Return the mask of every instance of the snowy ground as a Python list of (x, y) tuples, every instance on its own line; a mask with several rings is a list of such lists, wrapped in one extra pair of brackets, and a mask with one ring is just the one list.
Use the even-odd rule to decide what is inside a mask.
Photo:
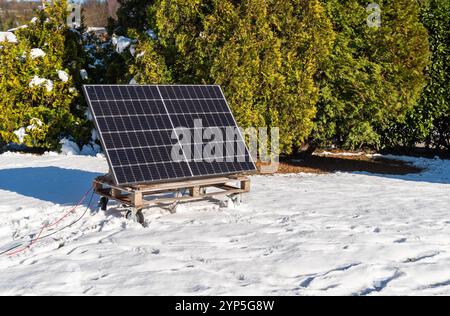
[[(35, 244), (32, 249), (15, 256), (0, 256), (0, 295), (38, 294), (51, 295), (60, 294), (177, 295), (377, 295), (450, 294), (450, 161), (403, 158), (428, 169), (423, 174), (399, 176), (339, 173), (324, 175), (307, 174), (252, 177), (252, 193), (247, 195), (245, 204), (236, 209), (224, 209), (208, 201), (184, 205), (173, 215), (160, 209), (146, 211), (147, 228), (128, 222), (112, 209), (94, 216), (88, 215), (73, 227)], [(0, 156), (0, 248), (61, 217), (70, 205), (74, 205), (89, 187), (94, 176), (107, 172), (106, 162), (102, 157), (60, 156), (55, 155), (37, 156), (6, 153)], [(85, 209), (80, 208), (76, 214), (66, 219), (60, 227), (76, 219)]]

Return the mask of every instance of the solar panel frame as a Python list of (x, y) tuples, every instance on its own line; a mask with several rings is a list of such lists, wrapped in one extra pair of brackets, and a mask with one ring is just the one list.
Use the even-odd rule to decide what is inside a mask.
[[(192, 179), (202, 179), (244, 173), (252, 173), (256, 171), (256, 167), (253, 158), (245, 144), (244, 138), (231, 111), (229, 104), (224, 95), (222, 88), (218, 85), (153, 85), (99, 84), (83, 85), (83, 91), (88, 102), (89, 108), (92, 113), (94, 124), (98, 132), (100, 141), (104, 150), (114, 181), (117, 185), (129, 186), (152, 183), (162, 183), (182, 181)], [(134, 102), (150, 101), (161, 102), (164, 108), (168, 118), (171, 124), (171, 129), (174, 130), (176, 125), (173, 123), (171, 115), (177, 115), (170, 112), (167, 106), (166, 102), (171, 101), (177, 101), (178, 104), (181, 101), (198, 101), (201, 109), (201, 102), (213, 101), (208, 98), (201, 98), (197, 99), (193, 98), (180, 98), (168, 91), (169, 87), (175, 89), (175, 88), (182, 92), (183, 89), (189, 93), (187, 88), (192, 87), (206, 88), (217, 87), (220, 94), (216, 95), (218, 101), (223, 101), (225, 106), (222, 113), (226, 112), (230, 114), (231, 122), (233, 126), (238, 128), (238, 134), (240, 138), (244, 143), (244, 153), (248, 160), (244, 162), (232, 162), (234, 169), (236, 164), (245, 163), (245, 168), (241, 166), (240, 170), (232, 171), (228, 169), (230, 162), (214, 162), (202, 165), (207, 172), (216, 170), (212, 164), (217, 164), (222, 172), (211, 172), (207, 174), (203, 174), (194, 159), (188, 160), (183, 150), (184, 159), (187, 159), (183, 163), (187, 164), (189, 170), (191, 175), (180, 177), (170, 177), (167, 169), (161, 167), (161, 172), (169, 176), (159, 180), (131, 181), (120, 181), (116, 172), (120, 167), (122, 172), (126, 171), (133, 173), (133, 166), (124, 165), (120, 166), (115, 165), (112, 160), (109, 151), (122, 149), (112, 148), (107, 143), (104, 136), (103, 129), (100, 124), (97, 115), (94, 110), (92, 102), (113, 102), (127, 104), (127, 101), (132, 113), (126, 116), (134, 115), (138, 118), (146, 115), (142, 105), (142, 113), (134, 106)], [(152, 99), (148, 99), (146, 95), (140, 96), (136, 88), (133, 94), (138, 98), (134, 99), (127, 99), (117, 100), (114, 96), (114, 90), (102, 92), (104, 99), (98, 97), (98, 93), (96, 100), (92, 100), (87, 90), (90, 87), (104, 87), (151, 88), (156, 88), (158, 95), (151, 93)], [(119, 113), (114, 113), (109, 107), (111, 117), (120, 116), (123, 118)], [(174, 170), (182, 163), (166, 162), (161, 163), (174, 164)], [(127, 132), (123, 132), (117, 131), (117, 133), (123, 133), (128, 137)], [(155, 129), (154, 132), (161, 132), (161, 129)], [(136, 171), (141, 164), (136, 164)], [(166, 89), (163, 94), (161, 87)], [(144, 132), (138, 129), (134, 132)], [(228, 171), (223, 171), (224, 165)], [(165, 95), (171, 98), (165, 98), (164, 95)], [(115, 128), (119, 129), (117, 124)], [(134, 148), (130, 146), (129, 150)], [(129, 90), (127, 91), (131, 97)], [(174, 146), (172, 144), (166, 146)], [(217, 109), (216, 105), (213, 106)]]

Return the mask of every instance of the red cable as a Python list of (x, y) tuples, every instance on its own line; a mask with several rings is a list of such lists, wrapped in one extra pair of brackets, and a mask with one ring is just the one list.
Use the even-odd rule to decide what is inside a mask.
[(79, 202), (78, 203), (78, 204), (71, 208), (65, 215), (55, 222), (51, 224), (45, 225), (41, 228), (37, 236), (38, 237), (31, 241), (30, 245), (27, 246), (21, 249), (15, 251), (5, 255), (11, 256), (15, 255), (24, 251), (31, 248), (37, 241), (39, 241), (43, 231), (47, 228), (53, 227), (54, 226), (58, 224), (77, 209), (84, 201), (93, 188), (91, 187), (83, 196)]

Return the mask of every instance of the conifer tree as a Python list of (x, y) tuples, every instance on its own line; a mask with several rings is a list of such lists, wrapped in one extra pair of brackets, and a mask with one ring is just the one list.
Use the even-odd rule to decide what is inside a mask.
[(81, 33), (68, 29), (67, 22), (67, 2), (63, 0), (46, 3), (44, 8), (38, 12), (38, 17), (30, 22), (27, 27), (16, 30), (17, 43), (2, 43), (0, 58), (0, 92), (2, 96), (0, 100), (0, 135), (4, 142), (8, 143), (12, 142), (43, 149), (58, 149), (60, 138), (71, 135), (81, 142), (85, 141), (89, 138), (90, 128), (84, 117), (85, 107), (78, 88), (82, 82), (75, 83), (79, 78), (80, 68), (84, 62)]
[(420, 142), (425, 142), (427, 146), (442, 150), (443, 149), (450, 150), (450, 30), (450, 2), (445, 0), (429, 0), (424, 2), (421, 13), (421, 20), (428, 32), (431, 52), (431, 64), (427, 67), (426, 72), (428, 79), (420, 100), (408, 113), (407, 118), (405, 122), (394, 122), (393, 127), (388, 130), (385, 141), (391, 146), (412, 147)]
[(188, 83), (214, 83), (221, 84), (239, 123), (242, 127), (257, 126), (273, 126), (280, 127), (280, 142), (282, 151), (288, 153), (300, 146), (311, 131), (318, 91), (313, 79), (319, 65), (329, 52), (334, 37), (331, 25), (319, 1), (296, 0), (288, 1), (265, 0), (267, 1), (247, 0), (237, 2), (229, 0), (161, 0), (154, 6), (156, 30), (160, 40), (167, 65), (172, 74), (173, 82)]
[(419, 6), (415, 1), (405, 0), (383, 0), (377, 1), (380, 7), (381, 27), (371, 27), (366, 23), (370, 13), (366, 9), (369, 1), (355, 0), (322, 0), (338, 34), (333, 51), (318, 78), (321, 88), (321, 92), (315, 129), (312, 137), (315, 143), (321, 145), (329, 145), (333, 144), (346, 148), (358, 148), (362, 146), (370, 146), (378, 148), (382, 146), (381, 135), (385, 134), (393, 122), (404, 122), (407, 113), (418, 100), (425, 82), (424, 70), (429, 62), (429, 48), (426, 30), (419, 20)]

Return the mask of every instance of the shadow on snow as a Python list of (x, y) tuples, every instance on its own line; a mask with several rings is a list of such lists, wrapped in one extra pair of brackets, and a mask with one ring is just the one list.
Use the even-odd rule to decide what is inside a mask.
[(0, 190), (4, 190), (18, 193), (18, 194), (62, 205), (65, 204), (75, 205), (91, 186), (94, 178), (102, 174), (74, 169), (67, 169), (55, 167), (36, 167), (32, 168), (0, 169)]

